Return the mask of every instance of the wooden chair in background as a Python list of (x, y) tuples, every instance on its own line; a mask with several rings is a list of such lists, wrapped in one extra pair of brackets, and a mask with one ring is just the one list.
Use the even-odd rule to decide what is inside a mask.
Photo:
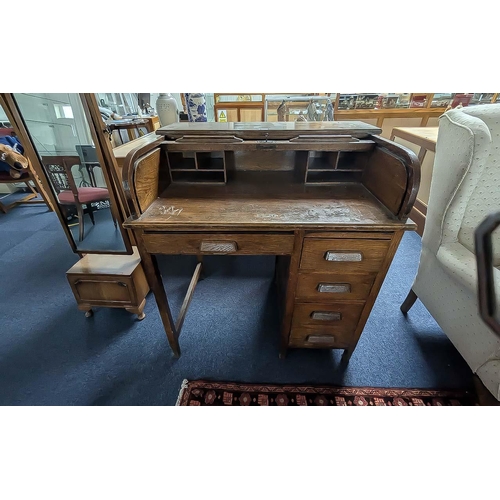
[[(88, 213), (93, 225), (95, 225), (94, 210), (92, 203), (111, 201), (108, 189), (95, 187), (77, 187), (76, 183), (71, 170), (72, 166), (80, 164), (80, 160), (78, 156), (44, 156), (42, 160), (49, 178), (57, 194), (58, 201), (62, 205), (71, 205), (76, 206), (78, 216), (79, 228), (79, 242), (83, 241), (84, 235), (84, 213)], [(111, 211), (114, 224), (116, 228), (116, 221)]]

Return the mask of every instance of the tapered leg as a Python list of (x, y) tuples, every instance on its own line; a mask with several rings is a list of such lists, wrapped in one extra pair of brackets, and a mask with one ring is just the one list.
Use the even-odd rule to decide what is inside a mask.
[(83, 208), (81, 204), (77, 204), (77, 210), (79, 222), (79, 242), (83, 241), (84, 237), (84, 215)]
[(205, 279), (206, 275), (205, 274), (203, 262), (203, 255), (197, 255), (197, 262), (198, 262), (202, 264), (201, 269), (201, 271), (199, 279), (200, 281), (204, 279)]
[(403, 303), (400, 308), (403, 314), (407, 314), (410, 309), (414, 304), (417, 298), (418, 298), (413, 289), (410, 289), (410, 291), (408, 295)]
[(137, 238), (137, 243), (140, 253), (144, 271), (149, 285), (154, 295), (162, 321), (170, 346), (176, 357), (180, 357), (180, 349), (174, 323), (169, 305), (167, 296), (164, 288), (160, 271), (155, 256), (145, 251), (139, 238)]

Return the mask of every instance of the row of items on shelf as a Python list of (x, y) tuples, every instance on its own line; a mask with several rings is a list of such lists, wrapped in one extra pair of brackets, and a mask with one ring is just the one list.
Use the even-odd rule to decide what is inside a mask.
[(365, 109), (384, 109), (407, 108), (445, 108), (449, 106), (454, 108), (460, 104), (464, 106), (496, 102), (500, 102), (500, 95), (493, 93), (436, 93), (432, 94), (402, 93), (378, 93), (376, 94), (340, 94), (338, 104), (338, 110)]

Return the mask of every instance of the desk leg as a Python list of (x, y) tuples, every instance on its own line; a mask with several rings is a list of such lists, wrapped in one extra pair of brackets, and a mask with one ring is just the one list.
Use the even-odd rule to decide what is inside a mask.
[(161, 275), (157, 262), (156, 257), (145, 250), (142, 241), (142, 236), (138, 234), (137, 243), (147, 281), (154, 295), (171, 349), (176, 357), (179, 357), (181, 353), (178, 341), (178, 335), (175, 327)]

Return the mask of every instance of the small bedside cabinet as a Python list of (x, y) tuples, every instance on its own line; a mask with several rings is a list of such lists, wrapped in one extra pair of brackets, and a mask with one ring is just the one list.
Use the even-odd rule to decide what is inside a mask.
[(141, 260), (136, 247), (134, 247), (134, 253), (130, 255), (115, 255), (87, 254), (72, 267), (66, 274), (79, 308), (86, 312), (86, 318), (93, 315), (92, 307), (104, 307), (123, 308), (132, 313), (137, 314), (139, 320), (144, 319), (145, 315), (143, 311), (146, 301), (146, 296), (149, 291), (149, 287), (141, 264)]

